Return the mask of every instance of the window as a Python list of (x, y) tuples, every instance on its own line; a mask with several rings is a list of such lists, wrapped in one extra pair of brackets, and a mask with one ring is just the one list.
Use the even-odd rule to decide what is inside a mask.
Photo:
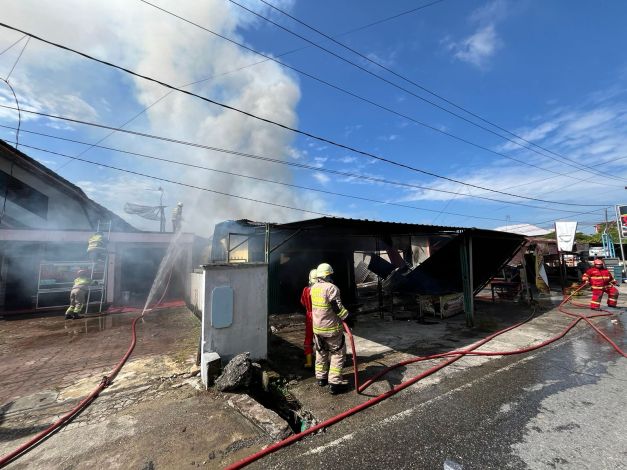
[(48, 197), (25, 183), (15, 178), (4, 171), (0, 170), (0, 197), (5, 197), (10, 201), (18, 205), (36, 215), (47, 220), (48, 206)]

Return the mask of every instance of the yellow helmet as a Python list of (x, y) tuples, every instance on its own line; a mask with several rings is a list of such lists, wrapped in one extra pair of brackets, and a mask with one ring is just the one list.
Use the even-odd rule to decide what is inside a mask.
[(326, 263), (322, 263), (317, 267), (316, 274), (318, 278), (324, 278), (334, 273), (333, 269), (330, 264)]
[(310, 285), (316, 283), (317, 277), (317, 269), (311, 269), (309, 273), (309, 283)]

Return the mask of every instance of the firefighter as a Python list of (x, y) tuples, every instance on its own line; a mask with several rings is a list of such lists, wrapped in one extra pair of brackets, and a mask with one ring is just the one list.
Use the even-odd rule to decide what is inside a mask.
[(180, 229), (182, 224), (182, 220), (183, 206), (182, 202), (178, 202), (176, 207), (173, 209), (172, 214), (172, 222), (173, 232), (178, 232)]
[(332, 282), (331, 276), (334, 270), (328, 263), (322, 263), (317, 268), (316, 272), (317, 282), (311, 287), (312, 317), (314, 341), (316, 351), (315, 374), (319, 386), (323, 387), (329, 384), (330, 394), (336, 394), (345, 389), (347, 382), (341, 377), (345, 359), (346, 347), (342, 324), (343, 320), (347, 318), (349, 312), (343, 307), (340, 296), (340, 291)]
[(83, 269), (79, 269), (77, 273), (77, 277), (74, 281), (70, 296), (70, 305), (65, 314), (65, 319), (78, 319), (85, 303), (90, 284), (92, 284), (92, 281), (87, 270)]
[(102, 232), (98, 231), (89, 238), (88, 242), (87, 253), (89, 258), (93, 263), (104, 257), (103, 255), (106, 253), (107, 249), (106, 245), (106, 241)]
[(599, 259), (595, 259), (593, 263), (593, 267), (587, 270), (582, 277), (584, 284), (590, 284), (592, 291), (592, 298), (590, 304), (590, 309), (595, 310), (599, 310), (603, 294), (605, 291), (608, 295), (607, 305), (610, 307), (616, 307), (619, 292), (617, 288), (617, 283), (610, 271), (605, 268), (603, 260)]
[(300, 301), (306, 311), (305, 324), (304, 351), (305, 357), (305, 362), (304, 367), (310, 370), (313, 366), (313, 337), (312, 314), (311, 287), (316, 283), (317, 277), (317, 269), (312, 269), (309, 273), (309, 284), (303, 290), (301, 296)]

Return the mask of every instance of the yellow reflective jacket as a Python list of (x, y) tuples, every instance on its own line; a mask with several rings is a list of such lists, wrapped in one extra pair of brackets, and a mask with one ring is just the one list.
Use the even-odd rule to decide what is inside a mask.
[(87, 289), (91, 283), (91, 279), (84, 277), (79, 277), (74, 280), (73, 289)]
[(313, 331), (315, 335), (324, 336), (334, 336), (343, 331), (341, 321), (347, 317), (349, 312), (344, 308), (341, 301), (339, 288), (333, 284), (325, 281), (318, 281), (311, 288), (312, 312)]
[(88, 241), (88, 251), (89, 249), (98, 248), (103, 248), (105, 244), (104, 238), (103, 235), (99, 235), (95, 234), (90, 237)]

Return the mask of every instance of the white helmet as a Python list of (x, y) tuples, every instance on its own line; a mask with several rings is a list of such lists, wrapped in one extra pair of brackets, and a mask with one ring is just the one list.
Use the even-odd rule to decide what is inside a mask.
[(309, 273), (309, 284), (311, 285), (315, 283), (316, 283), (317, 277), (317, 269), (311, 269)]
[(322, 263), (317, 267), (316, 274), (318, 278), (324, 278), (334, 273), (333, 269), (330, 264), (326, 263)]
[(183, 203), (182, 202), (178, 202), (177, 205), (177, 206), (182, 207), (183, 205)]

